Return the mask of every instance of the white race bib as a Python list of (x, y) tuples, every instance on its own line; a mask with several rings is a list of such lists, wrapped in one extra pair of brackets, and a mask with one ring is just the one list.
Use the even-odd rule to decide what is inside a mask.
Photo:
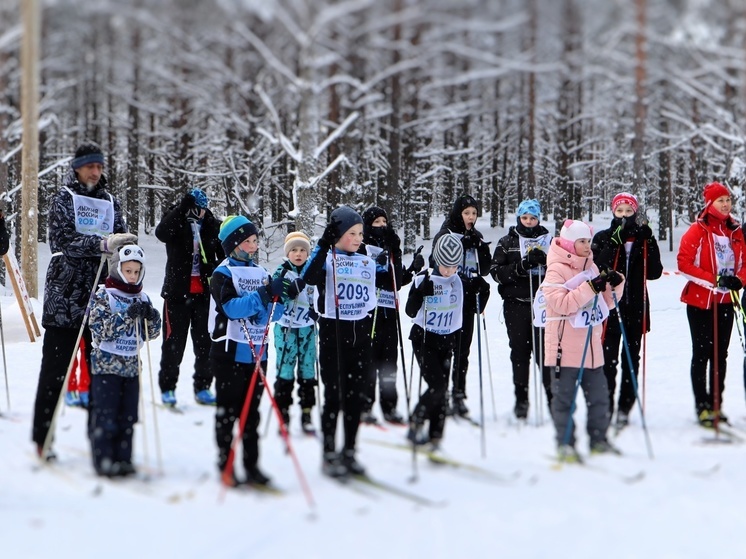
[[(322, 316), (329, 318), (336, 318), (337, 308), (337, 301), (339, 307), (338, 311), (340, 319), (354, 321), (362, 318), (376, 307), (377, 301), (375, 290), (375, 261), (366, 255), (356, 254), (350, 255), (336, 255), (328, 254), (326, 260), (325, 311)], [(318, 313), (318, 291), (314, 291), (314, 299)]]
[[(429, 332), (441, 335), (447, 335), (461, 328), (463, 315), (462, 309), (463, 301), (463, 287), (459, 276), (455, 274), (448, 278), (440, 276), (429, 276), (434, 285), (434, 295), (425, 297), (422, 305), (412, 322)], [(416, 287), (422, 283), (424, 276), (416, 276), (414, 280)]]
[(75, 226), (76, 231), (80, 234), (106, 236), (113, 232), (114, 222), (114, 211), (113, 198), (109, 195), (110, 200), (103, 200), (73, 193), (68, 187), (64, 188), (71, 194), (73, 202)]

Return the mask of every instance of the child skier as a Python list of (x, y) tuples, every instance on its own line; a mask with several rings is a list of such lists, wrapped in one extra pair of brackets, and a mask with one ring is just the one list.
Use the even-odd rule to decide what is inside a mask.
[[(361, 216), (350, 207), (344, 206), (335, 209), (330, 216), (330, 220), (302, 275), (308, 284), (316, 286), (314, 304), (319, 316), (319, 357), (321, 378), (324, 383), (324, 406), (322, 412), (323, 449), (322, 472), (330, 477), (343, 477), (348, 474), (364, 476), (365, 470), (355, 457), (356, 439), (361, 416), (363, 395), (367, 382), (371, 348), (372, 312), (376, 306), (375, 283), (375, 262), (367, 255), (363, 241), (363, 222)], [(344, 443), (341, 455), (336, 452), (336, 435), (337, 417), (340, 411), (343, 415)]]
[(398, 396), (396, 387), (397, 373), (397, 362), (399, 353), (396, 300), (395, 285), (397, 291), (401, 288), (403, 277), (401, 242), (394, 229), (389, 225), (386, 211), (374, 205), (363, 213), (363, 239), (368, 255), (376, 261), (376, 286), (377, 306), (374, 317), (369, 379), (361, 421), (374, 424), (378, 422), (372, 412), (372, 407), (376, 397), (376, 380), (378, 380), (380, 396), (379, 402), (384, 419), (390, 423), (402, 425), (405, 419), (396, 411)]
[[(623, 429), (628, 423), (629, 414), (635, 402), (636, 396), (631, 374), (638, 376), (642, 335), (650, 329), (650, 314), (645, 281), (659, 279), (663, 270), (658, 245), (648, 224), (638, 225), (637, 220), (638, 202), (635, 196), (626, 192), (615, 194), (611, 203), (613, 218), (609, 228), (598, 232), (594, 237), (592, 247), (595, 262), (600, 270), (617, 270), (625, 276), (624, 290), (618, 301), (618, 307), (610, 311), (603, 338), (604, 367), (609, 393), (610, 414), (613, 416), (617, 366), (621, 358), (622, 374), (616, 420), (616, 430)], [(619, 317), (622, 321), (633, 364), (632, 372), (624, 348), (620, 348), (621, 332)]]
[(114, 477), (134, 475), (137, 471), (132, 462), (134, 425), (138, 418), (139, 384), (139, 350), (147, 334), (150, 340), (160, 335), (161, 317), (141, 288), (145, 270), (145, 260), (143, 250), (138, 245), (124, 245), (108, 257), (109, 275), (90, 303), (89, 327), (92, 335), (89, 438), (91, 442), (93, 462), (96, 473), (101, 476)]
[(490, 295), (490, 287), (483, 277), (489, 273), (490, 261), (489, 243), (484, 241), (482, 233), (477, 230), (475, 226), (478, 217), (479, 205), (476, 199), (470, 195), (464, 194), (456, 199), (450, 213), (433, 239), (433, 246), (442, 235), (450, 232), (460, 236), (463, 249), (463, 259), (458, 272), (463, 285), (464, 297), (462, 326), (454, 353), (453, 374), (453, 413), (465, 417), (469, 415), (469, 410), (465, 404), (466, 394), (466, 379), (476, 314), (483, 311)]
[(529, 407), (529, 375), (532, 349), (537, 363), (541, 363), (542, 377), (548, 403), (551, 409), (551, 385), (550, 368), (544, 365), (541, 358), (544, 341), (543, 328), (534, 327), (531, 305), (546, 271), (546, 255), (552, 238), (547, 229), (540, 224), (541, 207), (537, 200), (529, 199), (520, 203), (516, 212), (517, 225), (510, 228), (507, 235), (499, 240), (493, 256), (490, 272), (493, 278), (498, 284), (498, 291), (504, 300), (503, 311), (511, 350), (510, 357), (512, 365), (515, 398), (514, 413), (517, 419), (527, 419)]
[[(227, 465), (233, 438), (233, 429), (248, 396), (250, 383), (254, 382), (246, 423), (242, 433), (243, 463), (246, 475), (245, 483), (252, 485), (267, 485), (271, 481), (258, 467), (259, 449), (258, 445), (259, 407), (264, 387), (256, 367), (256, 359), (260, 359), (259, 365), (265, 372), (267, 367), (267, 342), (266, 333), (269, 321), (279, 319), (284, 311), (282, 299), (299, 295), (287, 278), (271, 279), (267, 270), (255, 263), (253, 256), (258, 251), (258, 229), (245, 216), (227, 216), (222, 224), (218, 235), (227, 258), (215, 269), (210, 283), (211, 303), (208, 325), (212, 341), (210, 353), (211, 366), (216, 380), (216, 405), (215, 432), (218, 451), (218, 465), (223, 483), (228, 486), (240, 485), (234, 471), (229, 475)], [(274, 314), (270, 317), (272, 306), (279, 298)]]
[(315, 402), (315, 391), (316, 333), (315, 320), (319, 317), (310, 306), (309, 293), (313, 292), (312, 288), (305, 289), (305, 282), (300, 278), (300, 274), (310, 254), (310, 242), (308, 236), (301, 232), (291, 232), (286, 236), (284, 244), (285, 262), (276, 269), (273, 278), (284, 277), (297, 283), (299, 294), (293, 303), (286, 306), (284, 314), (274, 326), (274, 339), (277, 356), (277, 377), (274, 385), (276, 402), (280, 408), (286, 427), (289, 422), (289, 409), (292, 403), (296, 363), (298, 368), (298, 393), (301, 410), (301, 427), (306, 434), (314, 434), (315, 430), (312, 423), (311, 412)]
[(612, 289), (619, 294), (623, 291), (624, 277), (611, 269), (602, 276), (593, 261), (591, 247), (592, 229), (581, 221), (566, 220), (559, 237), (551, 242), (547, 260), (547, 274), (542, 286), (546, 301), (545, 364), (553, 368), (552, 393), (552, 417), (555, 425), (559, 460), (578, 463), (581, 459), (575, 448), (575, 430), (570, 413), (576, 385), (582, 367), (582, 385), (588, 409), (587, 426), (592, 453), (620, 453), (606, 439), (610, 416), (608, 409), (608, 390), (604, 374), (601, 341), (602, 321), (608, 318), (609, 308), (613, 307)]
[[(742, 227), (730, 214), (732, 207), (732, 199), (728, 188), (719, 183), (710, 183), (704, 187), (705, 207), (696, 220), (682, 236), (677, 257), (678, 268), (688, 279), (681, 295), (681, 301), (685, 303), (692, 341), (691, 380), (698, 422), (705, 427), (713, 427), (718, 420), (727, 423), (727, 418), (722, 412), (722, 397), (726, 372), (727, 355), (734, 318), (732, 291), (740, 291), (746, 281), (746, 267), (744, 263), (744, 240)], [(717, 331), (717, 341), (713, 338)], [(716, 371), (718, 379), (716, 384), (715, 377)]]
[[(420, 445), (429, 442), (433, 450), (437, 449), (442, 438), (446, 415), (448, 380), (453, 350), (457, 343), (462, 321), (463, 291), (461, 279), (456, 272), (463, 259), (463, 246), (458, 236), (449, 233), (441, 236), (435, 244), (432, 256), (435, 265), (431, 275), (427, 270), (415, 277), (405, 309), (407, 315), (414, 319), (409, 338), (422, 375), (429, 388), (423, 393), (412, 414), (408, 438), (413, 444)], [(423, 432), (425, 420), (429, 422), (427, 435)]]

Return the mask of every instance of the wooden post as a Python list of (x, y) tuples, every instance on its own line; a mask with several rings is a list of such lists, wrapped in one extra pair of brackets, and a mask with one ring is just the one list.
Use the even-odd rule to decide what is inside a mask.
[(41, 336), (40, 329), (36, 319), (24, 281), (16, 259), (15, 254), (12, 248), (2, 257), (6, 265), (7, 275), (11, 280), (16, 299), (20, 310), (31, 342), (36, 341), (36, 338)]
[(37, 282), (38, 270), (38, 186), (39, 150), (38, 116), (40, 29), (41, 21), (38, 0), (22, 0), (23, 37), (21, 48), (22, 77), (21, 84), (21, 108), (23, 127), (22, 172), (21, 235), (21, 267), (27, 291), (30, 296), (36, 298), (38, 294)]

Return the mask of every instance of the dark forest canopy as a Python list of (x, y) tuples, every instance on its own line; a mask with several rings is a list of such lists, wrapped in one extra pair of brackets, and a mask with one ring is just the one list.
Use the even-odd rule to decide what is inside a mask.
[[(606, 208), (611, 194), (625, 189), (637, 193), (663, 240), (670, 237), (669, 225), (690, 222), (700, 207), (702, 186), (713, 179), (727, 183), (740, 195), (743, 181), (746, 98), (746, 5), (743, 1), (643, 0), (119, 0), (43, 2), (40, 155), (40, 236), (46, 236), (45, 209), (49, 194), (57, 189), (75, 145), (86, 138), (99, 142), (107, 154), (107, 173), (132, 225), (150, 232), (164, 209), (194, 185), (208, 190), (218, 214), (241, 212), (266, 223), (265, 235), (279, 237), (292, 227), (309, 230), (331, 206), (344, 202), (363, 208), (375, 203), (386, 208), (396, 225), (405, 229), (405, 244), (411, 250), (415, 235), (430, 237), (429, 218), (445, 213), (456, 192), (467, 191), (479, 198), (496, 226), (526, 196), (539, 198), (548, 217), (589, 217)], [(18, 2), (5, 1), (0, 6), (0, 183), (8, 186), (11, 208), (17, 210), (21, 144), (19, 51), (21, 31)]]

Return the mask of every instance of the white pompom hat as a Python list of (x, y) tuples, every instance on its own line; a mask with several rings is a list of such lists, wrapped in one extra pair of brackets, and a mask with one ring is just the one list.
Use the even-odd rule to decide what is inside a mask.
[(575, 240), (583, 239), (593, 239), (593, 231), (591, 227), (584, 222), (577, 220), (566, 220), (563, 225), (558, 242), (561, 247), (572, 254), (576, 254), (574, 247)]

